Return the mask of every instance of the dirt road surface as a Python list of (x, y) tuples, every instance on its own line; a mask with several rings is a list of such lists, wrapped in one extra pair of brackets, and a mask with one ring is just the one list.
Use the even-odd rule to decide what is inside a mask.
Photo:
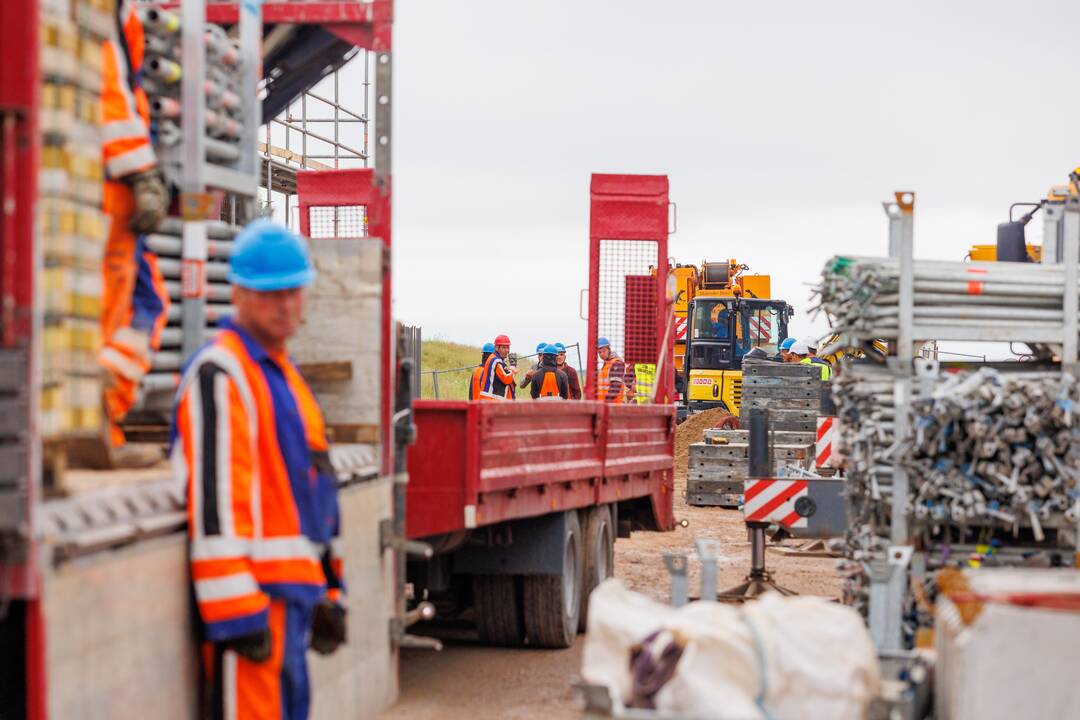
[[(580, 678), (582, 637), (572, 648), (558, 651), (491, 648), (467, 643), (448, 643), (443, 652), (409, 651), (402, 654), (400, 699), (383, 717), (404, 720), (439, 720), (447, 718), (526, 720), (557, 720), (580, 717), (580, 699), (572, 687)], [(676, 442), (675, 512), (677, 520), (688, 520), (688, 526), (669, 533), (637, 533), (616, 543), (616, 575), (632, 589), (666, 602), (670, 597), (670, 581), (661, 556), (667, 552), (683, 552), (694, 558), (693, 538), (714, 538), (721, 542), (721, 557), (718, 563), (718, 586), (722, 589), (741, 583), (748, 570), (750, 547), (740, 511), (686, 506), (684, 497), (687, 446), (702, 439), (704, 429), (716, 422), (710, 413), (700, 413), (679, 427)], [(768, 552), (767, 564), (777, 583), (803, 594), (840, 597), (840, 581), (833, 571), (835, 560), (824, 558), (796, 558)], [(699, 584), (699, 567), (691, 560), (690, 587), (695, 595)]]

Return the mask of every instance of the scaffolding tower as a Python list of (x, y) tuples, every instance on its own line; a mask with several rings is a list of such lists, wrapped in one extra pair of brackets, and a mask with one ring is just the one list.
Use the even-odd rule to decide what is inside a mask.
[[(369, 101), (371, 85), (371, 52), (357, 49), (344, 66), (292, 101), (260, 129), (261, 140), (258, 144), (261, 164), (260, 181), (263, 212), (283, 221), (292, 229), (298, 227), (298, 212), (296, 174), (297, 170), (321, 170), (369, 167)], [(336, 231), (340, 219), (335, 209), (332, 220)], [(368, 224), (365, 214), (362, 220), (365, 232)], [(359, 112), (349, 109), (357, 104), (362, 108)]]

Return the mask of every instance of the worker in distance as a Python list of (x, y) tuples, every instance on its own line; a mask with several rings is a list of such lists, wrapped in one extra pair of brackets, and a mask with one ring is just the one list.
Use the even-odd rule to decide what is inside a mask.
[(511, 345), (510, 338), (504, 334), (500, 334), (493, 340), (494, 351), (488, 357), (484, 364), (480, 379), (480, 389), (478, 399), (484, 401), (512, 400), (516, 398), (515, 376), (517, 372), (516, 364), (509, 363)]

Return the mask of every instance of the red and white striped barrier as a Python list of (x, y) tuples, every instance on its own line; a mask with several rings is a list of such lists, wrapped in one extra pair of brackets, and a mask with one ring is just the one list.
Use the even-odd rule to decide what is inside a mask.
[(804, 528), (808, 526), (808, 518), (796, 512), (795, 506), (800, 497), (808, 497), (809, 491), (807, 479), (747, 479), (744, 484), (744, 521), (749, 522), (775, 523), (790, 528)]
[(816, 468), (836, 468), (841, 466), (839, 454), (834, 451), (834, 441), (836, 436), (837, 422), (836, 418), (831, 416), (819, 416), (817, 422), (816, 445)]
[(685, 340), (687, 332), (687, 317), (676, 316), (675, 321), (675, 340), (678, 341)]

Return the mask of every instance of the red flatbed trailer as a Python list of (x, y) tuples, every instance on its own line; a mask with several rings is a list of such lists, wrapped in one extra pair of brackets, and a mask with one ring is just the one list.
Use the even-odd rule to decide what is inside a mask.
[(560, 511), (636, 500), (648, 502), (649, 511), (640, 524), (655, 530), (672, 530), (674, 407), (669, 405), (607, 405), (595, 402), (526, 402), (516, 403), (419, 401), (413, 406), (419, 441), (409, 451), (406, 532), (414, 540)]

